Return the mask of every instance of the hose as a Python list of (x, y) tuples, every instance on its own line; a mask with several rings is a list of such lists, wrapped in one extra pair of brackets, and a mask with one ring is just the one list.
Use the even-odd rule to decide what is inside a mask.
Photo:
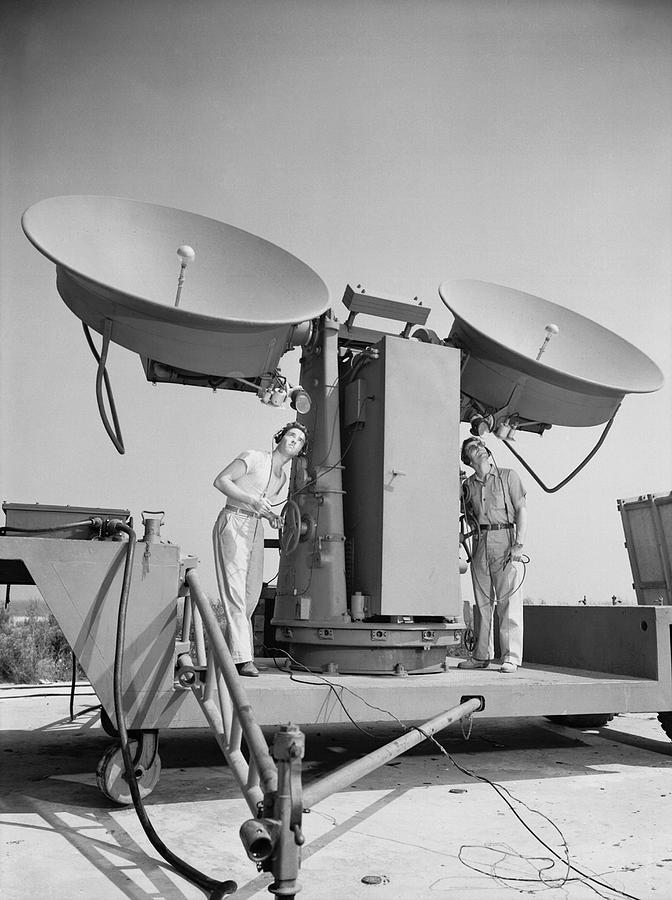
[(119, 606), (113, 675), (114, 705), (119, 739), (124, 765), (133, 803), (136, 813), (145, 833), (152, 845), (175, 870), (206, 893), (210, 900), (218, 900), (233, 893), (238, 889), (236, 882), (229, 880), (221, 882), (207, 876), (178, 857), (164, 843), (154, 829), (145, 810), (137, 783), (129, 742), (123, 707), (122, 688), (123, 657), (125, 640), (126, 618), (134, 557), (137, 537), (133, 529), (119, 520), (112, 520), (108, 523), (109, 533), (124, 532), (129, 537)]
[(594, 447), (579, 465), (565, 478), (555, 486), (551, 488), (544, 484), (543, 482), (526, 462), (511, 445), (508, 440), (504, 440), (504, 443), (516, 458), (545, 492), (549, 493), (553, 493), (561, 489), (581, 471), (593, 457), (599, 449), (604, 441), (612, 425), (617, 412), (620, 407), (620, 403), (606, 425), (599, 439)]
[(72, 660), (72, 670), (70, 690), (69, 712), (70, 716), (70, 722), (74, 721), (74, 702), (76, 683), (77, 661), (74, 651), (71, 650)]
[[(101, 419), (107, 433), (118, 452), (123, 455), (125, 451), (123, 440), (109, 377), (106, 368), (106, 362), (109, 345), (111, 324), (106, 318), (101, 355), (96, 349), (90, 334), (89, 327), (83, 322), (83, 327), (88, 344), (98, 364), (96, 380), (96, 399)], [(104, 406), (102, 392), (103, 380), (106, 391), (114, 428), (110, 424)]]
[(7, 536), (15, 533), (22, 534), (38, 534), (49, 533), (68, 530), (74, 528), (87, 526), (99, 528), (103, 526), (102, 518), (94, 517), (77, 522), (70, 522), (55, 526), (37, 529), (22, 528), (5, 526), (0, 529), (0, 535)]

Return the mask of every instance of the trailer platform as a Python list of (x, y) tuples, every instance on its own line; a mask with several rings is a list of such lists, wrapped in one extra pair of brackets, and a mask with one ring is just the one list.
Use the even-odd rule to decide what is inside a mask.
[[(262, 670), (258, 678), (244, 678), (245, 692), (261, 726), (290, 722), (297, 724), (336, 723), (374, 721), (423, 721), (460, 703), (466, 697), (482, 697), (484, 706), (478, 717), (509, 717), (641, 712), (664, 712), (672, 710), (672, 607), (602, 607), (530, 606), (525, 608), (525, 661), (515, 674), (502, 674), (494, 663), (488, 669), (460, 670), (458, 658), (448, 657), (445, 673), (403, 676), (324, 675), (286, 668), (280, 658), (257, 661)], [(204, 720), (193, 698), (183, 697), (178, 709), (165, 710), (158, 727), (193, 727)]]

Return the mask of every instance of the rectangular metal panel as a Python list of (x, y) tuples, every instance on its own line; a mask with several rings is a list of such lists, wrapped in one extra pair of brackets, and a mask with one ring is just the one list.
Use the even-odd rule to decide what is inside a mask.
[(621, 607), (574, 607), (525, 605), (524, 612), (525, 644), (524, 655), (525, 664), (533, 663), (545, 667), (563, 667), (567, 669), (592, 671), (639, 678), (662, 679), (669, 683), (672, 676), (669, 660), (670, 650), (670, 630), (658, 627), (659, 622), (669, 623), (671, 611), (637, 606)]
[[(71, 540), (35, 537), (0, 537), (0, 557), (22, 560), (55, 618), (108, 714), (114, 719), (113, 674), (118, 615), (128, 542)], [(175, 710), (186, 694), (173, 690), (180, 565), (179, 546), (161, 543), (146, 545), (140, 541), (136, 548), (128, 603), (123, 676), (123, 697), (128, 728), (153, 728), (167, 706)]]
[(618, 501), (633, 578), (633, 584), (639, 605), (672, 605), (672, 494), (649, 494), (631, 499)]
[(459, 480), (459, 352), (451, 348), (385, 336), (378, 345), (381, 355), (362, 369), (360, 376), (366, 384), (366, 421), (363, 427), (343, 436), (343, 447), (349, 447), (345, 458), (346, 532), (352, 547), (350, 588), (371, 596), (368, 615), (424, 617), (428, 616), (461, 617), (458, 558)]
[(342, 301), (345, 307), (349, 309), (351, 313), (362, 313), (389, 319), (424, 325), (432, 309), (418, 304), (375, 295), (362, 289), (356, 292), (351, 286), (347, 284)]

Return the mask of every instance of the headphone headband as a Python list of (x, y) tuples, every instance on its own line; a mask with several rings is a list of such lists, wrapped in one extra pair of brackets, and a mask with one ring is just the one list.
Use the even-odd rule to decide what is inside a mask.
[(287, 432), (292, 429), (296, 429), (302, 432), (305, 438), (304, 446), (298, 455), (300, 456), (305, 455), (308, 438), (308, 429), (301, 422), (289, 422), (280, 429), (274, 434), (273, 439), (276, 445), (279, 443)]

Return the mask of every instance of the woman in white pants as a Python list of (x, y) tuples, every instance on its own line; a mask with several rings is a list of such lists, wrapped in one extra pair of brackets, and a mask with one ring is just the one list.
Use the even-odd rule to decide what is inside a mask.
[(263, 582), (264, 538), (263, 517), (275, 527), (279, 527), (279, 517), (273, 512), (272, 503), (281, 493), (287, 482), (286, 466), (294, 458), (304, 452), (307, 433), (303, 425), (293, 422), (287, 424), (274, 435), (275, 449), (271, 451), (248, 450), (241, 453), (221, 471), (214, 481), (214, 486), (226, 496), (226, 504), (219, 515), (213, 530), (214, 555), (218, 585), (226, 619), (226, 639), (239, 675), (256, 677), (259, 673), (253, 662), (253, 636), (251, 619), (259, 599)]

